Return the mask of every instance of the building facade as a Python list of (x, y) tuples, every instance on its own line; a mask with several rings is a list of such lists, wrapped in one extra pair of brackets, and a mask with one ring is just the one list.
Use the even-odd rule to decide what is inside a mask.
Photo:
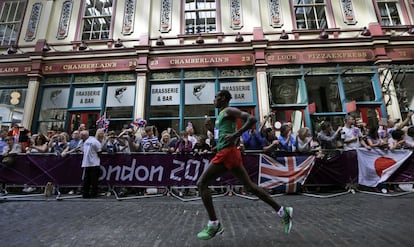
[(414, 77), (414, 0), (408, 0), (149, 0), (0, 0), (0, 122), (5, 128), (18, 121), (35, 132), (45, 132), (58, 129), (70, 132), (82, 123), (93, 129), (98, 118), (104, 114), (111, 120), (110, 129), (119, 130), (138, 118), (143, 118), (161, 130), (171, 127), (177, 130), (183, 129), (191, 121), (197, 131), (201, 131), (206, 117), (214, 118), (217, 113), (213, 106), (215, 91), (227, 88), (233, 95), (232, 105), (249, 112), (261, 120), (272, 111), (272, 123), (292, 122), (295, 130), (303, 125), (318, 130), (318, 123), (326, 119), (339, 126), (345, 114), (351, 112), (371, 126), (385, 118), (402, 119), (410, 109), (414, 109), (414, 87), (411, 81)]

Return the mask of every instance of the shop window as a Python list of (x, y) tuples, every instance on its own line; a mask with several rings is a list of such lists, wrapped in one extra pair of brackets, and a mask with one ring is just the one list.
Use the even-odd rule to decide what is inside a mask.
[(402, 23), (400, 15), (401, 11), (400, 7), (399, 2), (398, 0), (376, 0), (375, 3), (377, 4), (378, 14), (377, 12), (378, 18), (382, 26), (392, 26), (401, 25)]
[(375, 96), (373, 87), (372, 76), (366, 75), (357, 75), (353, 76), (344, 76), (342, 77), (343, 87), (345, 92), (345, 96), (347, 100), (351, 101), (355, 100), (356, 101), (373, 101), (375, 100)]
[[(82, 116), (91, 116), (95, 117), (105, 113), (110, 122), (109, 128), (112, 130), (120, 130), (125, 127), (129, 126), (133, 119), (136, 90), (135, 86), (136, 80), (136, 73), (97, 73), (95, 74), (77, 74), (66, 76), (52, 76), (44, 78), (43, 85), (48, 85), (43, 88), (42, 100), (38, 117), (38, 130), (45, 133), (51, 130), (58, 130), (71, 131), (77, 127), (76, 117), (79, 116), (79, 121), (87, 121)], [(88, 124), (88, 128), (93, 128), (96, 123), (91, 124), (94, 118), (87, 118)], [(65, 87), (60, 84), (67, 84)]]
[(180, 83), (173, 83), (169, 84), (152, 84), (150, 90), (151, 91), (150, 96), (150, 109), (151, 117), (175, 117), (179, 116), (179, 111), (181, 90)]
[(184, 12), (185, 30), (185, 34), (210, 33), (217, 31), (217, 24), (216, 22), (217, 18), (216, 14), (217, 14), (216, 8), (217, 8), (216, 4), (216, 0), (185, 0)]
[(340, 93), (338, 83), (338, 77), (331, 75), (321, 75), (319, 76), (309, 76), (305, 77), (306, 86), (309, 100), (310, 103), (316, 103), (316, 112), (342, 112), (342, 107)]
[(39, 116), (39, 126), (38, 131), (42, 133), (46, 133), (51, 130), (55, 131), (60, 130), (64, 130), (65, 124), (67, 117), (67, 110), (69, 98), (69, 88), (55, 87), (50, 88), (44, 88), (41, 106)]
[(11, 1), (0, 1), (0, 46), (6, 46), (15, 45), (17, 42), (18, 35), (20, 31), (21, 21), (22, 23), (26, 2), (26, 0), (15, 0)]
[(202, 116), (210, 116), (212, 112), (214, 116), (214, 108), (213, 103), (215, 92), (215, 82), (195, 82), (189, 83), (185, 82), (185, 100), (184, 115), (185, 117)]
[(135, 85), (124, 85), (112, 85), (107, 87), (106, 98), (106, 110), (108, 118), (132, 118), (133, 111), (135, 99)]
[[(150, 102), (147, 119), (149, 123), (157, 126), (158, 130), (162, 131), (170, 127), (174, 128), (178, 132), (184, 129), (191, 123), (194, 129), (196, 134), (206, 134), (205, 123), (206, 118), (214, 119), (216, 114), (216, 110), (214, 106), (214, 98), (216, 91), (222, 89), (229, 90), (233, 98), (229, 103), (233, 106), (239, 107), (252, 106), (254, 110), (255, 103), (253, 77), (254, 74), (252, 69), (235, 69), (230, 68), (221, 70), (216, 69), (196, 70), (186, 70), (164, 73), (155, 73), (149, 77), (157, 79), (151, 79), (150, 92), (148, 98)], [(181, 78), (174, 78), (180, 74)], [(169, 79), (168, 75), (175, 77)]]
[(381, 115), (380, 107), (370, 107), (366, 106), (368, 107), (358, 107), (358, 109), (354, 112), (351, 114), (355, 117), (356, 123), (356, 125), (362, 129), (365, 130), (369, 129), (369, 128), (378, 126), (381, 120), (385, 117)]
[(151, 117), (155, 118), (164, 117), (175, 117), (179, 116), (179, 106), (177, 105), (172, 105), (174, 106), (168, 105), (164, 106), (150, 106), (150, 111)]
[(271, 104), (295, 104), (300, 103), (302, 97), (299, 93), (299, 85), (298, 78), (273, 77), (271, 80), (270, 91)]
[(132, 73), (110, 73), (112, 74), (108, 74), (108, 82), (113, 82), (130, 81), (135, 82), (136, 80), (136, 75)]
[(44, 85), (57, 84), (69, 84), (71, 81), (71, 76), (50, 76), (46, 78), (45, 78), (43, 82)]
[(328, 28), (326, 14), (326, 4), (325, 0), (293, 0), (293, 7), (295, 15), (296, 25), (297, 29), (321, 29)]
[(403, 111), (414, 110), (414, 88), (412, 85), (412, 83), (414, 79), (414, 73), (411, 71), (410, 73), (406, 73), (403, 81), (396, 81), (394, 86), (395, 86), (396, 93), (401, 111)]
[(74, 78), (74, 83), (97, 83), (104, 82), (105, 78), (105, 74), (93, 74), (89, 75), (75, 75)]
[(17, 89), (0, 89), (0, 123), (12, 123), (21, 122), (22, 118), (27, 89), (21, 89), (15, 88)]
[(112, 23), (113, 1), (111, 0), (97, 0), (93, 1), (86, 0), (84, 3), (84, 13), (82, 21), (82, 33), (81, 40), (104, 40), (109, 39), (110, 33), (111, 21)]
[(320, 125), (321, 127), (322, 122), (326, 121), (330, 122), (332, 127), (333, 131), (336, 131), (339, 126), (343, 126), (344, 124), (344, 117), (343, 115), (341, 116), (312, 116), (311, 119), (313, 132), (312, 134), (315, 139), (317, 137), (317, 133), (321, 131)]

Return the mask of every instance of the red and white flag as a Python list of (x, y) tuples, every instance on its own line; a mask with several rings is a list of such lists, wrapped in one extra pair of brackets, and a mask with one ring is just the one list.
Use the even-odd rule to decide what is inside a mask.
[(358, 180), (359, 184), (371, 187), (375, 187), (379, 184), (385, 181), (404, 163), (406, 159), (410, 157), (413, 151), (407, 150), (396, 150), (392, 151), (379, 149), (375, 148), (371, 150), (368, 150), (364, 148), (357, 149), (357, 154), (359, 174), (359, 178)]

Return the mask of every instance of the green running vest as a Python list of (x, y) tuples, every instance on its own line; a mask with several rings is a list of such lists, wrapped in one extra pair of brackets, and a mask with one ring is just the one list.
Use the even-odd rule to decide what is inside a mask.
[(214, 137), (217, 141), (217, 152), (218, 152), (227, 147), (236, 145), (234, 144), (236, 143), (230, 143), (224, 140), (224, 137), (229, 134), (233, 134), (235, 132), (236, 128), (236, 122), (232, 119), (225, 118), (227, 107), (220, 112), (218, 117), (215, 122)]

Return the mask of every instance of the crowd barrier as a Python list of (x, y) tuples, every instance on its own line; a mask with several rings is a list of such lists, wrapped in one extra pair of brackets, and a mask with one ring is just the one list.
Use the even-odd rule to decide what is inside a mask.
[[(190, 154), (186, 155), (158, 153), (132, 153), (128, 154), (103, 154), (101, 160), (101, 168), (100, 185), (111, 187), (193, 187), (200, 176), (209, 164), (213, 154), (194, 155)], [(81, 185), (82, 171), (81, 166), (82, 154), (74, 154), (63, 157), (52, 154), (23, 154), (15, 157), (15, 161), (13, 165), (0, 164), (0, 182), (7, 185), (19, 185), (44, 186), (50, 182), (59, 187), (75, 187)], [(329, 159), (317, 159), (303, 186), (318, 186), (331, 185), (345, 188), (358, 183), (358, 163), (355, 151), (344, 151)], [(414, 155), (411, 155), (404, 163), (387, 181), (391, 183), (414, 183)], [(260, 153), (245, 153), (243, 157), (244, 165), (252, 181), (258, 182)], [(225, 174), (214, 182), (211, 186), (237, 186), (241, 183), (229, 174)], [(299, 154), (293, 153), (279, 152), (277, 156), (293, 156)]]

